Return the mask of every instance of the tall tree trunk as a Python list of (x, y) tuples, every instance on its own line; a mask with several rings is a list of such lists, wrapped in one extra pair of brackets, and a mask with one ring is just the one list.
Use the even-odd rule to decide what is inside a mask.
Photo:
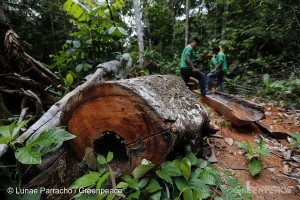
[(151, 25), (149, 20), (148, 11), (148, 0), (144, 0), (144, 4), (143, 5), (145, 12), (144, 11), (145, 15), (145, 23), (147, 27), (148, 39), (149, 46), (149, 50), (152, 51), (152, 46), (151, 31), (150, 27)]
[(189, 37), (189, 16), (190, 4), (190, 0), (186, 0), (186, 17), (185, 32), (185, 47), (188, 43)]
[(143, 32), (141, 18), (140, 4), (139, 0), (133, 0), (134, 6), (134, 11), (136, 27), (137, 37), (139, 49), (139, 64), (141, 68), (143, 64), (144, 44), (143, 37)]

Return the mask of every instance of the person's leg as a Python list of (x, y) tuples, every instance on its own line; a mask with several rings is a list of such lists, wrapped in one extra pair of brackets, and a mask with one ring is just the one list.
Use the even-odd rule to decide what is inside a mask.
[(224, 73), (225, 72), (221, 71), (218, 78), (220, 83), (220, 91), (223, 92), (224, 92)]
[(208, 89), (210, 92), (212, 88), (213, 78), (211, 73), (210, 72), (207, 76), (207, 83)]
[(193, 74), (192, 77), (196, 78), (198, 80), (201, 91), (202, 96), (205, 96), (207, 91), (206, 90), (206, 78), (204, 73), (197, 69)]
[(181, 77), (184, 81), (186, 85), (187, 85), (192, 73), (192, 70), (188, 68), (182, 68), (184, 69), (180, 69), (181, 75)]
[(192, 77), (189, 78), (189, 83), (192, 83), (193, 84), (191, 88), (189, 89), (192, 90), (196, 90), (197, 89), (198, 81), (198, 80)]
[(217, 89), (215, 89), (216, 87), (216, 75), (214, 73), (210, 73), (207, 75), (208, 83), (208, 89), (213, 92)]

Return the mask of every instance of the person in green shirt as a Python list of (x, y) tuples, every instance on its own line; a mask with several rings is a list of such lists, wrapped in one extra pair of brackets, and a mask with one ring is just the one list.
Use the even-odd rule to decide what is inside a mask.
[(224, 92), (224, 77), (227, 70), (227, 64), (225, 54), (221, 51), (220, 47), (217, 46), (213, 48), (213, 52), (216, 54), (215, 59), (216, 59), (216, 63), (214, 67), (212, 66), (211, 72), (207, 75), (208, 81), (208, 85), (212, 84), (211, 85), (211, 91), (215, 91), (216, 89), (216, 80), (217, 78), (220, 84), (220, 91), (223, 92)]
[(206, 85), (205, 74), (198, 69), (196, 69), (194, 65), (195, 59), (195, 53), (194, 51), (198, 46), (200, 42), (197, 38), (194, 38), (184, 49), (182, 52), (181, 56), (180, 67), (181, 76), (182, 78), (185, 82), (187, 84), (190, 79), (190, 77), (197, 79), (201, 90), (201, 95), (204, 96), (206, 95)]
[[(212, 72), (217, 64), (217, 62), (215, 54), (211, 51), (210, 51), (207, 56), (210, 61), (209, 65), (210, 71), (210, 73)], [(211, 77), (207, 80), (208, 84), (208, 90), (211, 91), (212, 89), (212, 85), (216, 83), (216, 78), (212, 77)], [(210, 74), (209, 74), (207, 76), (208, 78)]]

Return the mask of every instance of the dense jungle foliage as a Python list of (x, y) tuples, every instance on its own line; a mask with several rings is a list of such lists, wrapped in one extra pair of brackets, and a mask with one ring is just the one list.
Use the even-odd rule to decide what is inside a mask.
[[(226, 92), (257, 96), (277, 100), (281, 106), (291, 105), (299, 107), (300, 101), (300, 41), (299, 37), (300, 29), (300, 0), (190, 0), (189, 39), (196, 37), (201, 38), (201, 44), (197, 54), (197, 67), (208, 74), (208, 60), (206, 54), (214, 46), (222, 46), (227, 57), (229, 68), (226, 80)], [(22, 38), (26, 51), (35, 58), (46, 64), (51, 70), (56, 72), (65, 82), (66, 86), (73, 88), (79, 83), (83, 77), (92, 72), (97, 64), (116, 58), (126, 51), (134, 58), (136, 67), (139, 53), (135, 30), (133, 2), (120, 0), (4, 0), (3, 8), (11, 26)], [(166, 74), (179, 74), (179, 56), (184, 47), (186, 1), (180, 0), (140, 0), (143, 26), (145, 48), (143, 68), (135, 68), (136, 75), (142, 75), (155, 73)]]

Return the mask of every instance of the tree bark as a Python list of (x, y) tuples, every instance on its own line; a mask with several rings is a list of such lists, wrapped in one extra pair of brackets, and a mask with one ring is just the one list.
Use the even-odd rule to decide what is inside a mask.
[(186, 0), (186, 16), (185, 31), (185, 47), (188, 43), (189, 35), (189, 16), (190, 4), (190, 0)]
[(141, 17), (140, 4), (139, 0), (133, 0), (134, 8), (135, 21), (136, 27), (137, 38), (138, 42), (139, 50), (139, 64), (141, 68), (143, 64), (144, 44), (143, 35), (143, 31)]
[(194, 151), (198, 151), (200, 141), (205, 133), (213, 132), (207, 114), (192, 92), (187, 89), (184, 83), (179, 77), (171, 75), (166, 76), (156, 75), (118, 81), (110, 81), (92, 85), (71, 98), (64, 107), (61, 118), (62, 124), (67, 126), (70, 132), (77, 136), (74, 140), (70, 141), (70, 145), (76, 157), (80, 160), (84, 157), (85, 147), (92, 147), (98, 154), (106, 155), (108, 151), (114, 152), (114, 160), (112, 164), (115, 169), (124, 172), (131, 172), (134, 168), (140, 164), (143, 159), (146, 159), (158, 166), (163, 162), (171, 150), (177, 146), (190, 146)]

